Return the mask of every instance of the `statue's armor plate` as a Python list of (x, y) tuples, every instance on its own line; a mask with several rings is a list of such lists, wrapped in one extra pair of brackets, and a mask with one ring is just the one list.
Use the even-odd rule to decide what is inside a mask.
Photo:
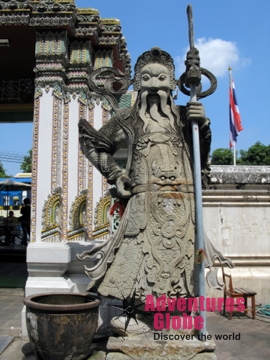
[(134, 127), (135, 133), (132, 162), (130, 177), (136, 185), (132, 191), (133, 195), (130, 200), (130, 214), (124, 234), (124, 238), (113, 262), (98, 290), (102, 295), (119, 297), (119, 289), (128, 289), (121, 293), (126, 296), (129, 289), (136, 290), (141, 299), (150, 294), (157, 296), (164, 294), (171, 296), (194, 296), (194, 283), (193, 279), (194, 263), (194, 243), (195, 239), (194, 220), (194, 197), (193, 180), (189, 158), (188, 148), (183, 138), (181, 142), (177, 126), (173, 130), (171, 126), (162, 127), (152, 120), (149, 121), (146, 131), (143, 131), (143, 122), (139, 119)]

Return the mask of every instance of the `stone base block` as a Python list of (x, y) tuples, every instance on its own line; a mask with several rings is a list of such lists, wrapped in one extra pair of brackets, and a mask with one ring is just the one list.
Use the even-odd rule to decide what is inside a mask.
[[(116, 352), (112, 353), (108, 353), (106, 359), (107, 360), (130, 360), (134, 359), (134, 358), (119, 352)], [(196, 355), (191, 359), (194, 360), (217, 360), (217, 358), (215, 354), (213, 353), (205, 352)], [(149, 360), (156, 360), (156, 358), (154, 357), (150, 357), (146, 359)], [(185, 359), (187, 359), (182, 357), (173, 358), (176, 360)], [(92, 360), (92, 356), (89, 360), (91, 359)], [(94, 357), (93, 360), (95, 360)]]
[(170, 360), (183, 359), (190, 360), (188, 359), (197, 360), (215, 360), (216, 358), (215, 354), (213, 353), (215, 349), (215, 344), (213, 340), (201, 341), (194, 337), (188, 340), (185, 339), (181, 340), (169, 340), (165, 341), (161, 340), (154, 340), (154, 333), (150, 332), (142, 335), (127, 337), (110, 337), (107, 344), (107, 350), (108, 352), (106, 360), (119, 359), (121, 357), (117, 357), (116, 353), (126, 355), (120, 359), (129, 359), (129, 358), (138, 360), (142, 359), (155, 360), (160, 360), (165, 359)]

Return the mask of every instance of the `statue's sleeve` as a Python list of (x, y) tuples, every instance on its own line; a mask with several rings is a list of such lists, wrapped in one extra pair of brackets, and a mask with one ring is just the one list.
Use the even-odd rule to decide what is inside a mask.
[(112, 155), (119, 149), (125, 147), (126, 141), (126, 134), (117, 122), (112, 118), (98, 131), (91, 126), (87, 121), (83, 119), (79, 121), (79, 140), (82, 152), (87, 158), (99, 171), (107, 180), (109, 184), (114, 184), (117, 179), (123, 172), (123, 171), (116, 163)]

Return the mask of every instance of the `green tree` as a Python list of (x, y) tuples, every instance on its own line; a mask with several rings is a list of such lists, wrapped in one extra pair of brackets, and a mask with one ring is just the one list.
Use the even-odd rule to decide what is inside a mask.
[(7, 178), (8, 176), (6, 173), (6, 171), (3, 166), (2, 162), (0, 162), (0, 178)]
[(240, 158), (236, 162), (240, 165), (270, 165), (270, 145), (267, 146), (262, 144), (261, 142), (257, 141), (256, 143), (247, 150), (240, 150)]
[(232, 165), (233, 163), (233, 154), (231, 150), (226, 148), (218, 148), (212, 152), (211, 159), (211, 164), (214, 165)]
[(24, 156), (23, 162), (21, 164), (20, 169), (25, 173), (31, 173), (32, 171), (32, 150), (31, 148), (28, 152), (29, 155)]

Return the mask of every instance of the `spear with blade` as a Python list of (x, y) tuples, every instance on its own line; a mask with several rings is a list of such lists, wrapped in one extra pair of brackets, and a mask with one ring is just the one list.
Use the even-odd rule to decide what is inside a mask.
[[(180, 90), (186, 94), (190, 95), (190, 102), (197, 102), (197, 99), (207, 96), (214, 92), (217, 84), (214, 75), (205, 69), (199, 67), (199, 52), (194, 46), (193, 20), (192, 13), (192, 9), (191, 5), (188, 5), (187, 9), (189, 32), (189, 37), (190, 49), (187, 56), (186, 64), (187, 68), (185, 73), (180, 77)], [(191, 125), (192, 129), (193, 147), (194, 177), (195, 196), (196, 232), (196, 254), (203, 253), (204, 249), (204, 235), (202, 209), (202, 190), (201, 165), (199, 131), (198, 119), (193, 119)], [(203, 296), (205, 300), (205, 282), (204, 263), (201, 257), (201, 260), (199, 264), (198, 278), (199, 296)], [(210, 80), (211, 86), (207, 91), (201, 93), (201, 75), (203, 74)], [(202, 335), (206, 335), (206, 313), (204, 308), (200, 305), (200, 315), (203, 319), (203, 327), (200, 331), (200, 337), (202, 340)], [(190, 89), (189, 91), (184, 88), (184, 85)]]

